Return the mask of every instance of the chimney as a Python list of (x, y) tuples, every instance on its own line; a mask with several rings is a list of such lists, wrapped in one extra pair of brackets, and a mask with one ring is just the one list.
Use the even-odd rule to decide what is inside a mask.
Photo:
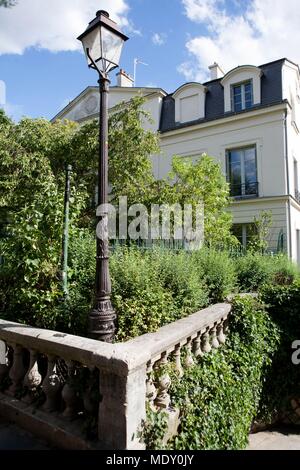
[(134, 82), (133, 78), (122, 69), (120, 69), (120, 72), (116, 75), (117, 77), (117, 86), (120, 87), (133, 87), (133, 82)]
[(224, 76), (224, 72), (223, 71), (220, 67), (215, 61), (214, 64), (208, 67), (211, 73), (211, 80), (213, 80), (221, 78)]

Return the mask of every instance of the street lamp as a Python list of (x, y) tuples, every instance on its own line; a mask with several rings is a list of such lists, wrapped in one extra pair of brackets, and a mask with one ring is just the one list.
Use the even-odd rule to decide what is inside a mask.
[[(82, 42), (89, 67), (95, 69), (99, 75), (100, 106), (99, 127), (99, 156), (98, 179), (98, 206), (104, 207), (108, 202), (108, 97), (110, 81), (108, 77), (109, 72), (118, 67), (124, 42), (129, 39), (119, 29), (116, 23), (112, 21), (106, 11), (101, 10), (96, 13), (96, 18), (90, 22), (85, 32), (77, 38)], [(109, 248), (108, 235), (101, 238), (97, 237), (96, 278), (94, 307), (89, 316), (89, 336), (100, 341), (110, 342), (114, 339), (116, 314), (111, 303), (111, 285), (109, 269)], [(106, 229), (108, 225), (108, 213), (105, 208), (98, 216), (99, 221)]]

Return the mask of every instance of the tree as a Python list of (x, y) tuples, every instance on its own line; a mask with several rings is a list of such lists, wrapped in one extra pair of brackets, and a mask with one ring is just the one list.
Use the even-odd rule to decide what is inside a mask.
[(225, 210), (230, 205), (229, 186), (224, 177), (220, 165), (213, 158), (203, 154), (201, 158), (195, 163), (177, 156), (173, 157), (172, 170), (167, 179), (158, 183), (159, 189), (159, 204), (166, 203), (173, 204), (180, 203), (182, 207), (186, 204), (191, 204), (194, 210), (201, 201), (204, 205), (204, 234), (206, 243), (212, 245), (220, 244), (224, 246), (228, 243), (235, 243), (236, 239), (231, 235), (230, 230), (232, 223), (232, 215)]
[[(150, 156), (159, 151), (157, 134), (149, 130), (145, 130), (142, 123), (151, 121), (149, 114), (143, 110), (142, 105), (145, 101), (143, 97), (135, 97), (128, 103), (122, 103), (117, 106), (109, 119), (109, 179), (111, 187), (111, 200), (117, 202), (119, 196), (127, 196), (129, 204), (146, 202), (149, 198), (149, 194), (154, 181)], [(86, 184), (89, 194), (94, 194), (97, 177), (98, 161), (98, 144), (99, 126), (98, 121), (94, 120), (77, 129), (73, 137), (69, 149), (57, 155), (53, 153), (50, 157), (52, 166), (55, 172), (60, 172), (65, 164), (66, 158), (73, 167), (76, 173), (78, 182)]]
[[(12, 319), (50, 328), (59, 328), (57, 316), (60, 309), (61, 290), (60, 271), (65, 169), (65, 164), (72, 164), (73, 168), (71, 211), (71, 228), (70, 239), (77, 239), (82, 227), (90, 226), (95, 220), (95, 210), (91, 206), (91, 200), (95, 192), (96, 173), (98, 164), (98, 122), (91, 122), (82, 127), (69, 121), (52, 123), (43, 119), (23, 119), (17, 125), (11, 121), (1, 111), (0, 119), (0, 215), (9, 222), (7, 228), (8, 237), (0, 240), (0, 254), (4, 255), (5, 263), (0, 270), (1, 283), (0, 296), (0, 303), (5, 306)], [(142, 189), (151, 184), (153, 179), (149, 154), (157, 150), (157, 136), (149, 131), (143, 131), (140, 119), (146, 119), (147, 115), (140, 108), (143, 99), (137, 98), (127, 105), (120, 106), (110, 121), (110, 178), (114, 197), (127, 194), (130, 202), (139, 202), (138, 197), (145, 197), (146, 191)], [(133, 178), (132, 185), (128, 183)]]
[(271, 228), (273, 224), (273, 217), (271, 211), (261, 211), (258, 217), (254, 216), (252, 227), (252, 231), (250, 235), (249, 248), (252, 251), (262, 253), (266, 252), (269, 246), (269, 240)]
[[(47, 121), (25, 119), (16, 125), (2, 116), (0, 123), (0, 212), (8, 221), (6, 238), (0, 240), (1, 253), (6, 260), (1, 270), (1, 302), (8, 314), (11, 313), (13, 319), (43, 326), (53, 327), (57, 313), (55, 308), (61, 299), (60, 276), (60, 264), (64, 194), (63, 187), (63, 173), (57, 177), (52, 170), (49, 157), (53, 152), (58, 154), (67, 143), (71, 141), (73, 133), (73, 125), (58, 124), (52, 127)], [(73, 185), (72, 225), (75, 229), (84, 199), (81, 194), (81, 188), (75, 189)]]

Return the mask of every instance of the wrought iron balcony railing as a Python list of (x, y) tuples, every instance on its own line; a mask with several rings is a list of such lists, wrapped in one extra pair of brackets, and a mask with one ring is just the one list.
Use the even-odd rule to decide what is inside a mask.
[(259, 183), (257, 182), (252, 182), (254, 183), (250, 183), (235, 185), (231, 185), (230, 191), (230, 195), (235, 198), (254, 198), (259, 196)]
[(300, 204), (300, 193), (298, 189), (295, 189), (295, 197), (296, 201)]

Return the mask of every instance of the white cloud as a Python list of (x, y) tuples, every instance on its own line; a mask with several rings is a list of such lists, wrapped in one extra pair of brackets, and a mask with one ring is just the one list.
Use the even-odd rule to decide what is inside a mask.
[(203, 34), (188, 40), (186, 44), (190, 59), (179, 65), (178, 70), (183, 73), (186, 79), (204, 81), (209, 78), (207, 67), (216, 61), (226, 72), (237, 65), (248, 64), (258, 65), (287, 56), (293, 61), (300, 63), (300, 50), (298, 45), (300, 41), (300, 15), (299, 0), (250, 0), (243, 3), (243, 14), (236, 14), (230, 13), (230, 0), (182, 0), (186, 16), (192, 21), (200, 24), (207, 28), (207, 34)]
[(125, 0), (19, 0), (16, 6), (10, 9), (1, 8), (0, 23), (0, 54), (12, 53), (15, 54), (22, 54), (28, 47), (35, 47), (49, 50), (53, 52), (78, 50), (82, 47), (76, 37), (85, 30), (90, 20), (94, 18), (96, 11), (103, 9), (108, 11), (112, 19), (124, 27), (134, 28), (127, 20), (128, 6)]
[(152, 37), (152, 41), (154, 45), (161, 46), (165, 44), (166, 43), (167, 35), (164, 33), (154, 33)]

